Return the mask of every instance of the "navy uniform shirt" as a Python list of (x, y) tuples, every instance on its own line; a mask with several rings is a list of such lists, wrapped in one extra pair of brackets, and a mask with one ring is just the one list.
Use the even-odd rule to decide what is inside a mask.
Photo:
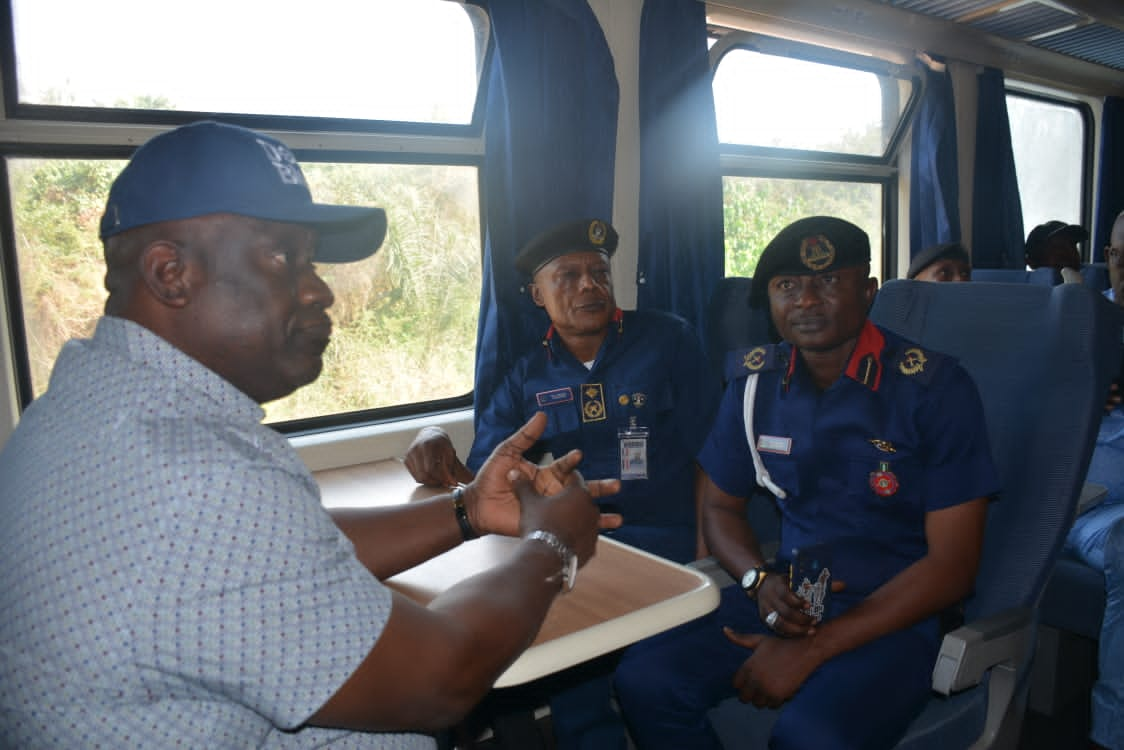
[(611, 325), (591, 370), (575, 359), (556, 336), (520, 359), (491, 398), (477, 407), (481, 412), (478, 429), (467, 465), (476, 472), (496, 445), (524, 424), (539, 409), (548, 415), (548, 425), (539, 445), (527, 456), (535, 461), (545, 451), (558, 458), (575, 447), (584, 453), (579, 470), (586, 479), (620, 478), (620, 430), (647, 430), (648, 478), (623, 481), (621, 491), (600, 501), (604, 510), (623, 513), (625, 524), (695, 527), (694, 458), (710, 427), (719, 395), (717, 379), (713, 377), (695, 333), (683, 319), (669, 314), (649, 311), (623, 311)]
[(748, 373), (759, 372), (753, 420), (754, 432), (764, 466), (787, 497), (777, 500), (783, 517), (778, 561), (788, 561), (796, 548), (824, 542), (832, 549), (832, 577), (847, 584), (846, 590), (834, 596), (833, 614), (846, 610), (926, 553), (924, 514), (997, 492), (999, 483), (990, 452), (981, 401), (971, 376), (951, 358), (918, 346), (867, 321), (844, 375), (821, 393), (791, 346), (785, 343), (744, 352), (740, 377), (731, 377), (713, 429), (698, 459), (717, 487), (734, 496), (749, 497), (757, 486), (744, 425), (743, 400)]

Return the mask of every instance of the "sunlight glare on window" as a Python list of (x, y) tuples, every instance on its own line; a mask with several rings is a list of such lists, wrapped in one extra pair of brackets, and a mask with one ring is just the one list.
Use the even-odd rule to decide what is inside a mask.
[(1023, 237), (1035, 226), (1053, 220), (1059, 220), (1072, 224), (1082, 224), (1082, 186), (1084, 182), (1084, 148), (1085, 126), (1080, 111), (1071, 105), (1008, 94), (1006, 100), (1023, 220)]
[(761, 53), (745, 49), (733, 49), (723, 57), (714, 74), (713, 83), (719, 138), (723, 143), (865, 155), (882, 155), (889, 136), (882, 122), (883, 90), (878, 76), (869, 72)]
[(475, 28), (487, 24), (479, 9), (446, 0), (321, 0), (315, 4), (289, 0), (262, 3), (198, 0), (188, 3), (155, 3), (148, 0), (101, 0), (87, 4), (64, 0), (12, 0), (20, 103), (53, 105), (304, 116), (461, 124), (471, 123), (483, 45)]

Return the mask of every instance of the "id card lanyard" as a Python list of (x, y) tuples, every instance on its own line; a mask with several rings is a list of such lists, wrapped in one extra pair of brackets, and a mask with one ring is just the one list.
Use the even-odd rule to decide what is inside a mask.
[(637, 426), (635, 417), (630, 417), (628, 427), (618, 429), (619, 452), (620, 462), (620, 480), (648, 479), (648, 443), (649, 433), (648, 428)]

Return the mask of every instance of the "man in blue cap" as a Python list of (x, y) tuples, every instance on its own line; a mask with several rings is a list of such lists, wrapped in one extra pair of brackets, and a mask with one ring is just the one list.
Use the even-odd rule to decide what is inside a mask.
[[(637, 748), (721, 748), (706, 715), (709, 708), (727, 698), (781, 710), (770, 741), (770, 748), (891, 748), (931, 695), (931, 673), (941, 640), (940, 613), (956, 606), (971, 590), (981, 550), (987, 499), (999, 486), (986, 438), (979, 395), (968, 374), (951, 359), (899, 337), (867, 320), (878, 282), (870, 276), (870, 241), (859, 227), (835, 217), (817, 216), (798, 220), (781, 231), (764, 250), (752, 281), (751, 305), (766, 306), (783, 343), (752, 348), (736, 359), (715, 425), (698, 457), (704, 471), (701, 524), (708, 548), (737, 583), (725, 588), (717, 611), (627, 650), (615, 675), (618, 697)], [(775, 497), (782, 517), (780, 548), (775, 565), (767, 562), (745, 514), (748, 501), (761, 487)], [(812, 549), (819, 564), (807, 577), (797, 574)]]
[[(263, 425), (261, 405), (316, 379), (331, 332), (331, 293), (313, 263), (352, 261), (371, 255), (382, 241), (387, 222), (382, 209), (316, 204), (290, 149), (264, 134), (215, 122), (200, 122), (158, 135), (139, 149), (111, 188), (102, 223), (109, 297), (92, 339), (65, 344), (44, 395), (27, 408), (0, 457), (0, 704), (0, 745), (7, 747), (324, 747), (434, 748), (433, 732), (454, 724), (479, 700), (538, 630), (553, 599), (594, 551), (600, 517), (590, 497), (613, 491), (616, 482), (582, 482), (573, 454), (542, 470), (522, 459), (547, 421), (539, 414), (498, 447), (468, 486), (429, 501), (332, 518), (323, 509), (314, 479), (285, 438)], [(510, 561), (454, 587), (425, 608), (379, 582), (481, 532), (525, 536)]]
[[(616, 306), (609, 261), (617, 246), (618, 233), (607, 221), (591, 218), (562, 223), (541, 233), (520, 249), (515, 265), (530, 281), (527, 288), (535, 304), (546, 312), (542, 342), (517, 362), (494, 394), (477, 394), (478, 428), (466, 465), (461, 463), (447, 434), (438, 428), (424, 429), (407, 452), (406, 465), (417, 481), (442, 487), (470, 479), (504, 434), (539, 409), (546, 412), (550, 421), (540, 441), (527, 455), (535, 460), (547, 452), (557, 456), (575, 449), (582, 452), (581, 472), (588, 477), (620, 479), (621, 491), (601, 504), (603, 510), (621, 514), (621, 527), (605, 532), (621, 541), (677, 562), (689, 562), (697, 557), (695, 455), (709, 428), (719, 394), (696, 335), (684, 319), (654, 311), (623, 311)], [(560, 750), (625, 748), (624, 727), (611, 707), (607, 673), (614, 665), (595, 663), (564, 676), (572, 684), (550, 693), (555, 744)]]

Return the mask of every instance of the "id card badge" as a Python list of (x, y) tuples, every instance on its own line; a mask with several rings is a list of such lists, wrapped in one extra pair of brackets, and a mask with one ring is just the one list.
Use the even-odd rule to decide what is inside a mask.
[(648, 432), (647, 428), (631, 427), (618, 430), (620, 466), (620, 480), (648, 479)]

